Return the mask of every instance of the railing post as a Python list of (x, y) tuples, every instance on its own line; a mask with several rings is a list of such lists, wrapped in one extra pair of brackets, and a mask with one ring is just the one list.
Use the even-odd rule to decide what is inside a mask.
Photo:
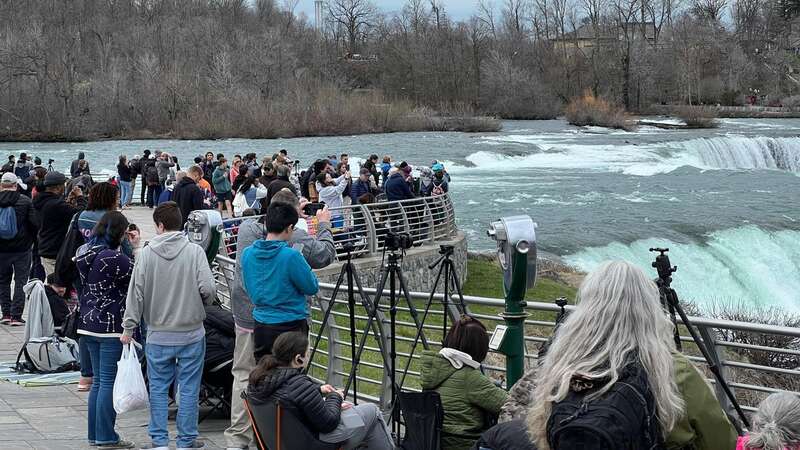
[(367, 233), (367, 240), (368, 250), (370, 255), (377, 253), (378, 243), (376, 226), (371, 212), (366, 205), (358, 205), (362, 213), (362, 217), (364, 217), (364, 221)]
[[(338, 336), (338, 331), (335, 327), (335, 316), (331, 315), (327, 324), (326, 323), (328, 342), (328, 361), (326, 370), (327, 374), (326, 379), (327, 383), (336, 386), (343, 386), (341, 374), (343, 365), (340, 359), (335, 356), (339, 354), (339, 345), (337, 344)], [(316, 297), (323, 317), (328, 308), (334, 306), (332, 301), (321, 296)], [(323, 320), (321, 316), (320, 321)]]
[(407, 233), (411, 233), (411, 230), (406, 209), (405, 210), (406, 207), (403, 201), (398, 201), (397, 204), (399, 207), (402, 214), (402, 216), (404, 227), (404, 232)]
[[(724, 364), (725, 360), (725, 353), (723, 348), (717, 344), (718, 333), (716, 329), (703, 326), (697, 326), (698, 331), (707, 349), (713, 364), (719, 368), (721, 376), (729, 383), (728, 372)], [(728, 413), (729, 417), (737, 417), (737, 413), (731, 402), (722, 388), (719, 383), (715, 383), (714, 388), (715, 394), (723, 409)], [(732, 387), (730, 391), (735, 392)]]
[(432, 210), (430, 206), (429, 199), (432, 199), (434, 197), (424, 197), (423, 200), (424, 208), (424, 212), (428, 225), (428, 237), (427, 241), (431, 242), (435, 242), (435, 232), (434, 225), (435, 227), (434, 216)]

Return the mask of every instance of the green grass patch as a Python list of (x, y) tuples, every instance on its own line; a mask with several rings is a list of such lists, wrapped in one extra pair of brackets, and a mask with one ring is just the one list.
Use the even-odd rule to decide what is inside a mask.
[[(501, 268), (492, 261), (469, 259), (468, 264), (468, 277), (463, 289), (465, 295), (504, 299), (503, 276)], [(535, 287), (527, 291), (526, 300), (545, 302), (552, 302), (559, 297), (565, 297), (572, 303), (575, 297), (576, 289), (556, 281), (539, 277)]]

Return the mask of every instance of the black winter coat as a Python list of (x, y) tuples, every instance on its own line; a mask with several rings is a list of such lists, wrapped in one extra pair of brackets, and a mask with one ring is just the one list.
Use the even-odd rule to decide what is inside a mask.
[(537, 447), (532, 443), (528, 436), (524, 419), (516, 419), (511, 421), (498, 424), (483, 433), (480, 438), (471, 449), (478, 450), (481, 448), (485, 448), (493, 450), (536, 450)]
[(338, 394), (334, 393), (323, 396), (320, 390), (321, 386), (302, 373), (300, 369), (286, 368), (277, 368), (270, 371), (266, 377), (259, 383), (248, 387), (248, 393), (254, 400), (263, 402), (279, 400), (284, 408), (291, 408), (298, 418), (316, 435), (333, 431), (339, 425), (342, 399)]
[(17, 235), (13, 238), (8, 240), (4, 239), (0, 239), (0, 253), (19, 253), (29, 251), (32, 247), (37, 231), (37, 227), (36, 214), (32, 202), (29, 197), (22, 195), (17, 191), (2, 191), (0, 194), (0, 208), (11, 207), (15, 207), (17, 230)]
[(78, 207), (73, 207), (68, 204), (61, 195), (45, 191), (38, 194), (32, 202), (37, 214), (39, 228), (38, 235), (38, 252), (41, 257), (52, 259), (56, 258), (62, 243), (65, 239), (72, 217), (77, 213), (85, 209), (86, 205), (86, 197), (78, 197)]
[(182, 224), (186, 223), (189, 215), (192, 211), (204, 209), (204, 196), (203, 192), (198, 186), (194, 180), (186, 175), (174, 188), (171, 199), (179, 206), (182, 216)]

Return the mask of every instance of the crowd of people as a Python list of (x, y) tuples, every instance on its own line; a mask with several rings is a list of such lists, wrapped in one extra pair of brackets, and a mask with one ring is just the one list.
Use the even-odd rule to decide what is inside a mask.
[[(337, 260), (333, 230), (344, 220), (330, 209), (377, 194), (392, 200), (447, 193), (449, 177), (440, 162), (419, 170), (420, 180), (415, 183), (410, 165), (371, 155), (352, 179), (347, 155), (319, 160), (301, 174), (284, 151), (258, 161), (254, 154), (233, 157), (231, 165), (223, 155), (207, 154), (183, 171), (174, 157), (164, 152), (120, 159), (116, 178), (94, 183), (86, 161), (79, 158), (71, 167), (70, 176), (29, 164), (25, 154), (16, 161), (10, 158), (0, 181), (0, 303), (3, 325), (22, 326), (25, 301), (22, 286), (31, 278), (43, 280), (56, 324), (77, 313), (81, 371), (79, 390), (89, 390), (87, 439), (90, 444), (107, 450), (136, 447), (115, 431), (113, 386), (124, 345), (143, 345), (149, 389), (149, 443), (140, 448), (169, 449), (168, 408), (171, 398), (178, 402), (176, 448), (203, 448), (198, 431), (198, 408), (206, 349), (205, 308), (216, 299), (216, 287), (205, 250), (189, 240), (183, 231), (189, 213), (218, 204), (219, 209), (242, 218), (238, 227), (235, 271), (230, 289), (230, 314), (236, 327), (233, 347), (231, 423), (224, 433), (228, 449), (257, 448), (251, 420), (240, 397), (243, 393), (252, 402), (277, 402), (292, 411), (317, 439), (345, 448), (394, 449), (394, 439), (378, 406), (367, 403), (352, 405), (341, 390), (307, 376), (311, 297), (319, 292), (316, 272)], [(766, 398), (754, 415), (749, 433), (740, 437), (700, 371), (673, 346), (672, 326), (659, 301), (658, 287), (641, 270), (626, 262), (616, 261), (604, 264), (586, 277), (579, 290), (576, 307), (559, 326), (534, 367), (508, 392), (487, 376), (482, 367), (490, 349), (486, 327), (476, 318), (464, 315), (452, 325), (439, 350), (424, 352), (420, 367), (421, 388), (439, 393), (443, 409), (441, 449), (683, 449), (712, 450), (753, 449), (776, 450), (800, 448), (800, 400), (795, 394), (775, 393)], [(138, 228), (119, 211), (130, 205), (138, 174), (143, 177), (141, 200), (151, 208), (156, 235), (143, 246)], [(310, 234), (304, 206), (310, 200), (328, 205), (315, 212), (316, 231)], [(505, 410), (510, 420), (497, 424), (495, 418)]]

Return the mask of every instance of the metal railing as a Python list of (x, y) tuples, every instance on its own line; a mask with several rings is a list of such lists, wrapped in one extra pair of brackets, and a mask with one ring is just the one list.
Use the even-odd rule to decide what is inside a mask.
[[(709, 347), (730, 386), (746, 411), (753, 411), (760, 400), (770, 393), (783, 390), (800, 394), (800, 328), (695, 317), (689, 318)], [(350, 337), (346, 309), (345, 295), (339, 294), (331, 320), (323, 333), (323, 339), (318, 355), (312, 363), (312, 376), (342, 387), (350, 371)], [(378, 343), (370, 335), (358, 370), (359, 396), (386, 405), (389, 400), (390, 381), (384, 372)], [(552, 334), (555, 316), (559, 309), (555, 304), (528, 301), (525, 307), (531, 318), (526, 321), (526, 366), (531, 369), (536, 363), (539, 346)], [(464, 296), (465, 303), (471, 315), (481, 320), (489, 330), (504, 322), (499, 314), (503, 309), (504, 299)], [(398, 372), (405, 367), (416, 331), (407, 307), (401, 302), (398, 311), (397, 328)], [(443, 294), (436, 294), (433, 308), (423, 328), (433, 350), (439, 349), (442, 336)], [(312, 308), (312, 335), (318, 334), (323, 311), (328, 307), (333, 284), (320, 284), (321, 290)], [(224, 256), (218, 256), (217, 279), (223, 299), (227, 299), (227, 287), (232, 278), (234, 261)], [(504, 381), (504, 356), (493, 351), (483, 364), (488, 375)], [(421, 344), (413, 355), (404, 389), (419, 389), (419, 361), (422, 348)], [(688, 335), (681, 335), (686, 356), (701, 368), (706, 364)], [(385, 342), (389, 335), (388, 306), (383, 300), (379, 308), (378, 319), (382, 328), (382, 338)], [(410, 292), (413, 303), (420, 311), (425, 307), (430, 293)], [(362, 327), (367, 315), (363, 307), (358, 306), (356, 316), (358, 322)], [(726, 408), (728, 402), (723, 392), (715, 387), (717, 397)], [(375, 289), (365, 288), (366, 292), (374, 299)], [(365, 330), (358, 330), (355, 342), (359, 341)], [(388, 343), (384, 342), (383, 348), (388, 348)]]
[[(354, 248), (353, 255), (373, 255), (384, 251), (386, 235), (390, 232), (409, 233), (417, 243), (431, 243), (452, 238), (456, 233), (455, 213), (450, 196), (446, 194), (441, 196), (425, 197), (399, 201), (349, 205), (331, 209), (334, 239), (338, 254), (343, 255), (345, 244), (352, 244)], [(223, 255), (235, 256), (238, 228), (242, 221), (250, 218), (236, 218), (223, 221), (223, 238), (221, 244), (224, 249)], [(312, 232), (316, 225), (313, 219), (308, 223)]]

